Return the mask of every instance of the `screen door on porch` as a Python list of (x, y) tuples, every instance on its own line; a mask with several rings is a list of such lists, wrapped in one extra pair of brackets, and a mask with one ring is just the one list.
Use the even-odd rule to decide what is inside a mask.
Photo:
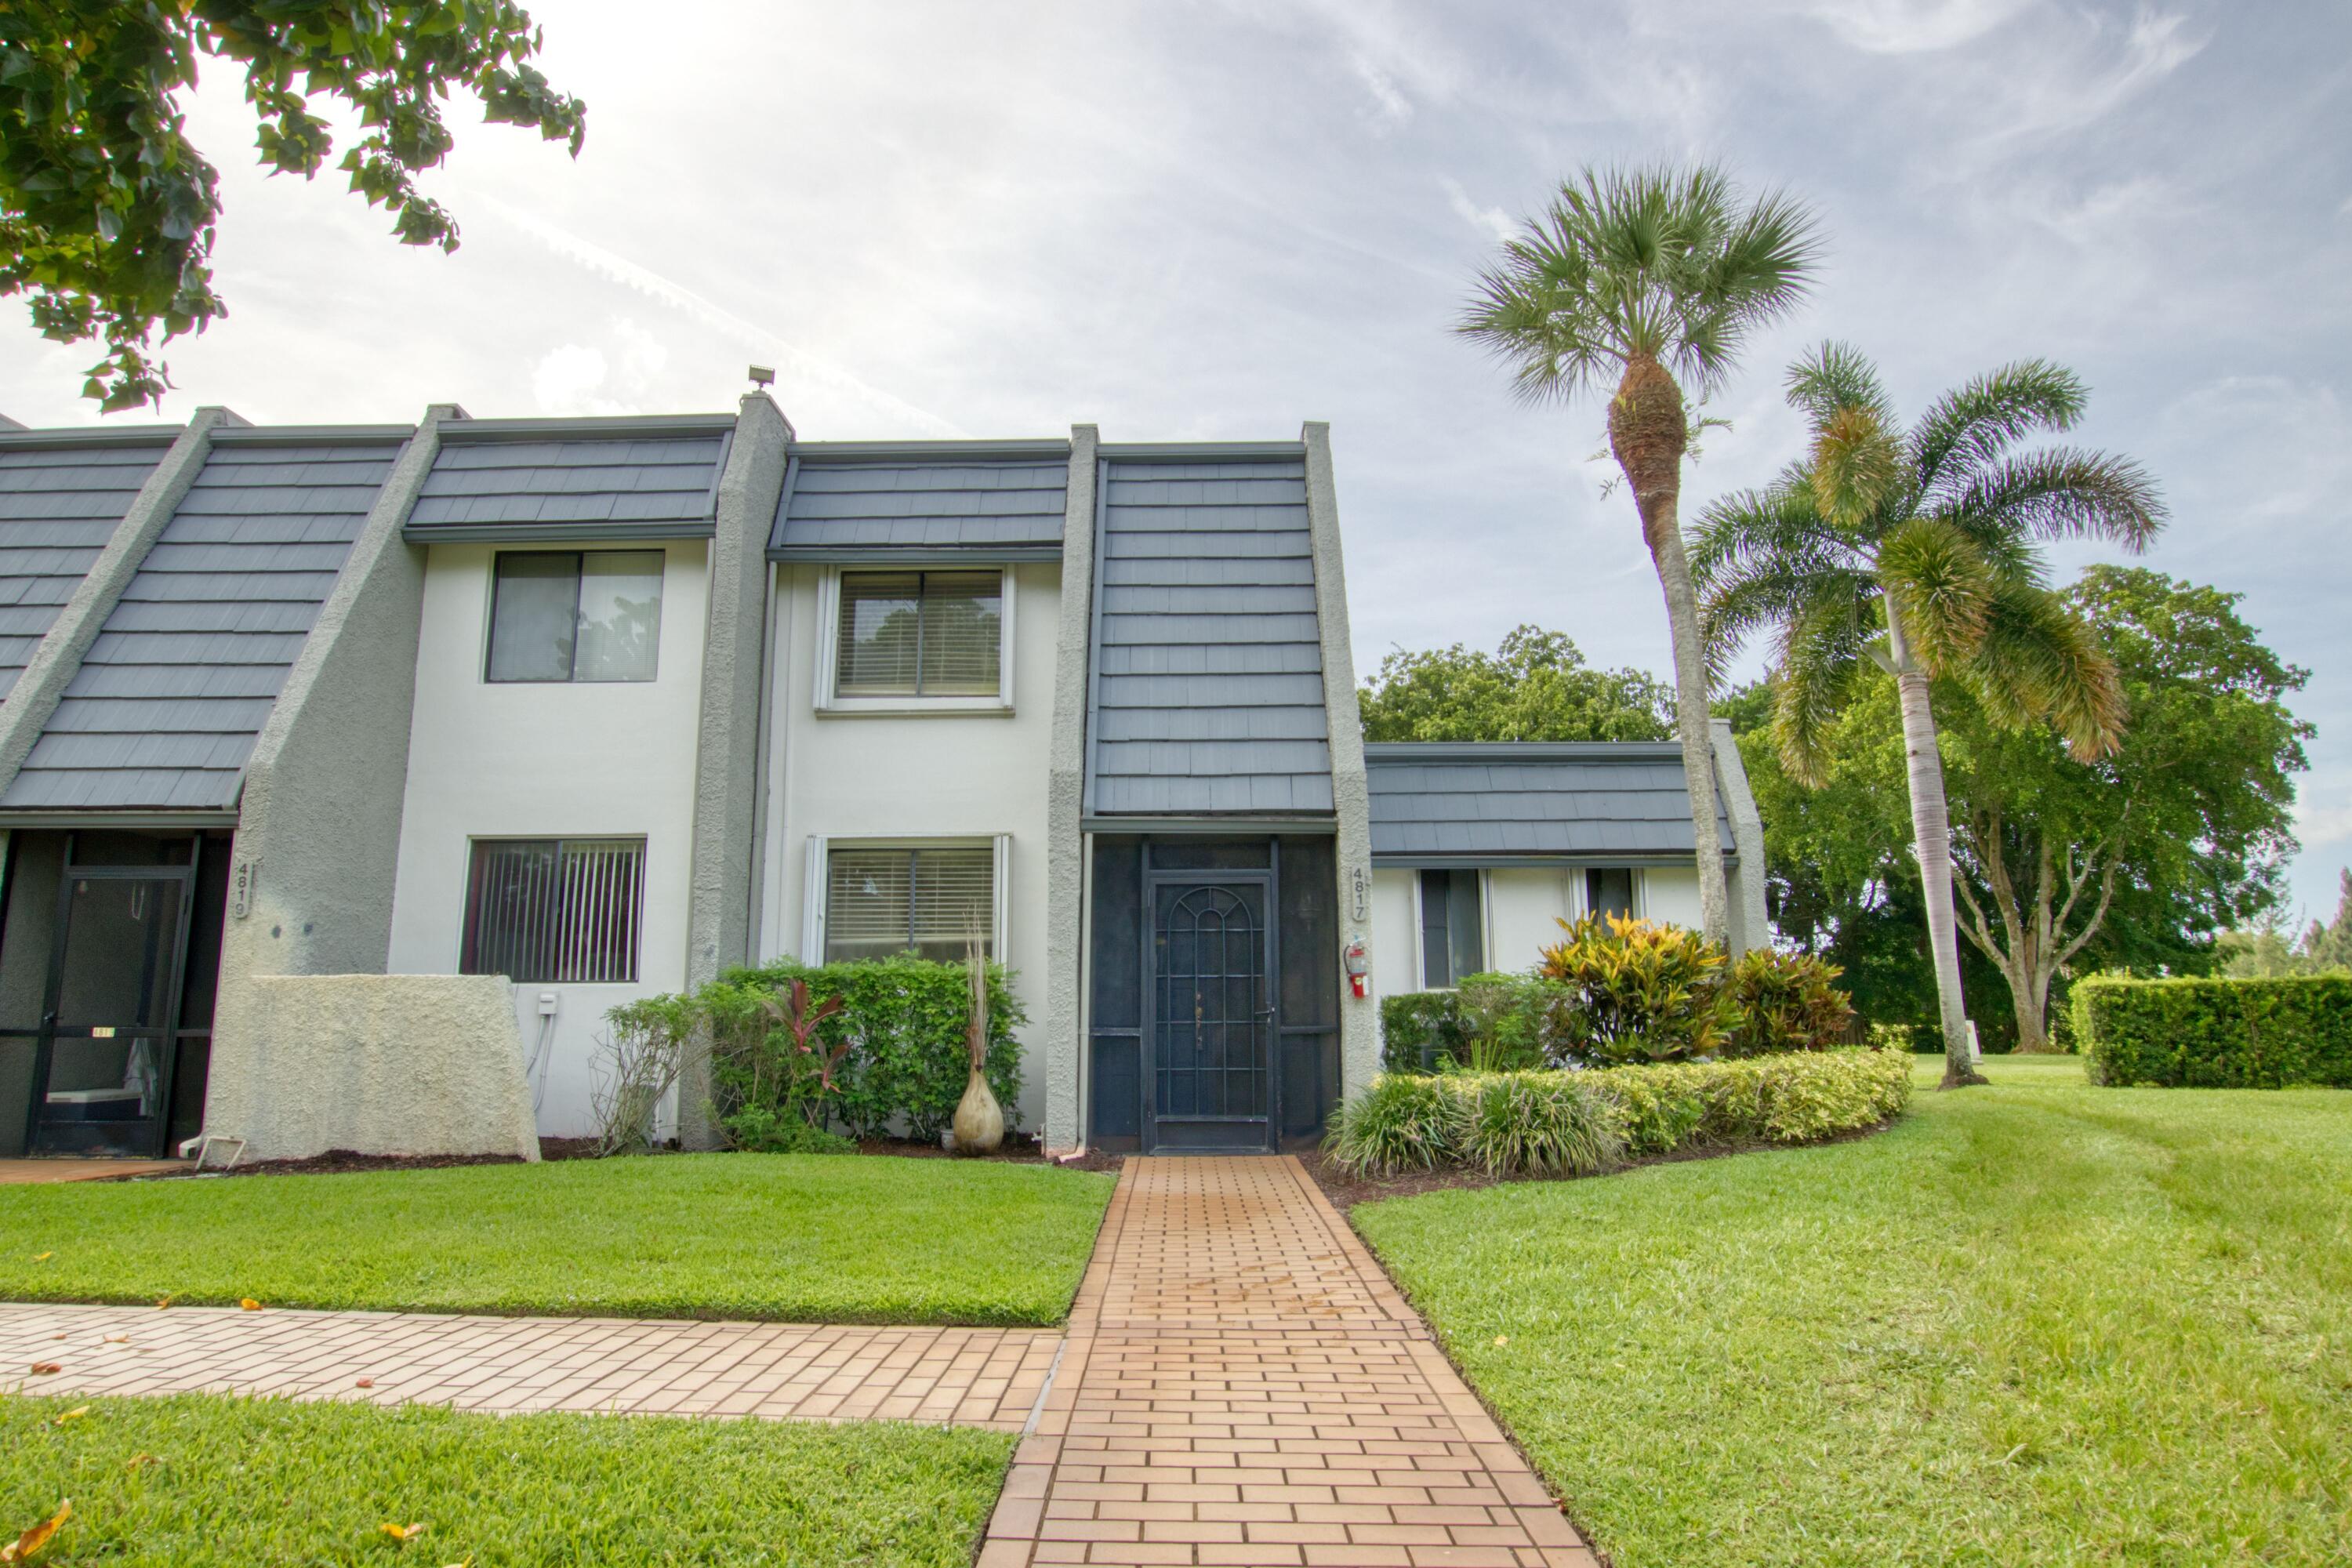
[(186, 875), (72, 872), (61, 890), (47, 1015), (43, 1020), (30, 1140), (31, 1152), (153, 1155), (162, 1152), (171, 1092), (172, 1016), (186, 937)]
[(1269, 1146), (1272, 1110), (1271, 1043), (1274, 1032), (1274, 998), (1269, 981), (1268, 882), (1237, 879), (1211, 885), (1190, 881), (1159, 883), (1153, 889), (1152, 967), (1154, 1085), (1150, 1147), (1258, 1150)]

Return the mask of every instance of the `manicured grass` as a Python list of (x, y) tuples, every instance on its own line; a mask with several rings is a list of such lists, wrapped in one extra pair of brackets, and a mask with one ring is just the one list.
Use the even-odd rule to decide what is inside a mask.
[(1036, 1166), (883, 1157), (725, 1154), (367, 1173), (0, 1187), (0, 1300), (230, 1303), (250, 1297), (272, 1306), (916, 1323), (1047, 1324), (1066, 1315), (1114, 1181), (1106, 1175)]
[[(714, 1563), (965, 1568), (996, 1494), (1015, 1438), (989, 1431), (872, 1422), (835, 1426), (563, 1415), (499, 1417), (439, 1410), (184, 1395), (155, 1399), (0, 1398), (0, 1540), (73, 1502), (72, 1516), (37, 1562), (62, 1564), (102, 1562), (126, 1568), (253, 1568), (259, 1564), (551, 1565)], [(382, 1531), (385, 1523), (427, 1528), (404, 1544)]]
[(1354, 1219), (1581, 1523), (1619, 1565), (1988, 1563), (2344, 1563), (2352, 1536), (2352, 1093), (2098, 1089), (2084, 1084), (2076, 1062), (1993, 1059), (1993, 1089), (1916, 1096), (1912, 1114), (1884, 1134), (1845, 1144), (1648, 1168), (1613, 1178), (1441, 1193), (1356, 1208)]

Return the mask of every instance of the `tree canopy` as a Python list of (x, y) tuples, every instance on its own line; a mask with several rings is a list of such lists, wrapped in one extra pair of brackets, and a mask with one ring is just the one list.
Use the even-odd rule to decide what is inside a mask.
[[(1978, 964), (2007, 982), (2021, 1041), (2039, 1039), (2052, 981), (2071, 966), (2190, 972), (2211, 966), (2217, 932), (2252, 921), (2274, 903), (2292, 839), (2293, 775), (2306, 766), (2302, 743), (2311, 730), (2286, 707), (2307, 673), (2279, 659), (2236, 613), (2237, 596), (2146, 569), (2093, 566), (2063, 595), (2116, 668), (2128, 721), (2114, 752), (2089, 763), (2074, 760), (2051, 727), (2011, 728), (1955, 682), (1937, 685), (1942, 748), (1967, 933)], [(1743, 744), (1776, 872), (1798, 868), (1782, 897), (1784, 934), (1811, 935), (1853, 971), (1876, 913), (1916, 896), (1916, 867), (1906, 850), (1902, 736), (1891, 679), (1865, 677), (1821, 730), (1822, 787), (1801, 790), (1786, 778), (1769, 738), (1759, 732)]]
[(354, 114), (362, 132), (338, 163), (353, 191), (390, 212), (400, 242), (456, 249), (459, 232), (452, 215), (416, 187), (416, 174), (441, 163), (453, 145), (442, 108), (454, 88), (474, 95), (488, 121), (533, 127), (577, 154), (584, 136), (585, 105), (554, 89), (530, 61), (542, 41), (528, 13), (509, 0), (13, 0), (0, 10), (0, 295), (27, 294), (36, 328), (60, 343), (103, 339), (107, 354), (90, 368), (83, 391), (110, 412), (156, 400), (172, 384), (153, 347), (227, 314), (213, 286), (211, 258), (220, 210), (217, 169), (187, 138), (182, 102), (205, 57), (243, 68), (261, 163), (274, 172), (315, 176), (333, 151), (334, 136), (313, 100)]
[(1359, 697), (1367, 741), (1659, 741), (1674, 737), (1673, 689), (1648, 673), (1630, 667), (1612, 670), (1591, 668), (1568, 635), (1524, 624), (1507, 635), (1494, 656), (1456, 644), (1436, 651), (1391, 650)]

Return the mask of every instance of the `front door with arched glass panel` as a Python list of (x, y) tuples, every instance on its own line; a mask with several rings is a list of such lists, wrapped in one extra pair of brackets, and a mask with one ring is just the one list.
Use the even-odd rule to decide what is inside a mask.
[(1196, 876), (1151, 879), (1148, 976), (1150, 1069), (1146, 1090), (1145, 1148), (1161, 1150), (1270, 1150), (1276, 1121), (1276, 992), (1269, 914), (1271, 878), (1221, 874), (1212, 881)]

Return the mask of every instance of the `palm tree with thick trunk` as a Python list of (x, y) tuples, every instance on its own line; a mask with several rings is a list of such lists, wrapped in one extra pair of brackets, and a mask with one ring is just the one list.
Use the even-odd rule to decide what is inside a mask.
[(1811, 426), (1811, 454), (1769, 488), (1729, 495), (1707, 508), (1694, 533), (1695, 567), (1706, 589), (1708, 654), (1719, 665), (1757, 632), (1774, 633), (1774, 735), (1787, 769), (1801, 782), (1820, 782), (1822, 734), (1865, 659), (1885, 669), (1896, 682), (1913, 821), (1947, 1061), (1944, 1088), (1985, 1081), (1971, 1067), (1959, 972), (1948, 810), (1931, 699), (1932, 679), (1960, 682), (1999, 724), (2053, 723), (2075, 758), (2087, 761), (2114, 751), (2126, 716), (2116, 671), (2092, 632), (2050, 588), (2041, 547), (2051, 541), (2097, 538), (2139, 552), (2161, 526), (2165, 509), (2147, 474), (2128, 459), (2063, 447), (2016, 449), (2030, 435), (2067, 430), (2081, 417), (2086, 392), (2072, 372), (2038, 359), (2007, 365), (1943, 395), (1905, 433), (1872, 364), (1853, 348), (1830, 343), (1789, 371), (1789, 399)]
[(1693, 427), (1690, 395), (1702, 400), (1723, 383), (1748, 336), (1801, 300), (1817, 268), (1820, 247), (1815, 219), (1801, 205), (1776, 191), (1748, 203), (1719, 169), (1583, 170), (1486, 268), (1457, 328), (1510, 364), (1518, 394), (1531, 402), (1570, 398), (1607, 390), (1609, 445), (1633, 498), (1667, 608), (1675, 677), (1677, 727), (1688, 778), (1704, 927), (1711, 940), (1729, 945), (1730, 921), (1709, 731), (1708, 679), (1698, 609), (1678, 517), (1680, 472)]

